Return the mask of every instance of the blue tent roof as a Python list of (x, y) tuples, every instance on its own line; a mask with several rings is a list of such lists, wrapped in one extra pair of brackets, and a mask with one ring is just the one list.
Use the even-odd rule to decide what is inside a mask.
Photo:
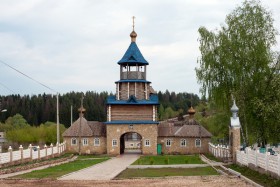
[(107, 99), (107, 106), (108, 104), (113, 105), (159, 105), (159, 103), (158, 96), (156, 94), (152, 94), (151, 96), (150, 94), (149, 100), (138, 100), (133, 96), (129, 96), (131, 97), (127, 100), (116, 100), (116, 96), (109, 96)]
[(140, 51), (136, 43), (132, 41), (129, 47), (126, 52), (122, 58), (118, 63), (118, 64), (122, 65), (120, 64), (136, 65), (136, 64), (141, 65), (148, 65), (149, 63), (145, 60)]

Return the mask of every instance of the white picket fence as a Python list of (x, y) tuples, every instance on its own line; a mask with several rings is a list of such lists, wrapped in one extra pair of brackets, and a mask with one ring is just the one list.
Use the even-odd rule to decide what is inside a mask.
[(224, 145), (215, 145), (211, 143), (209, 143), (209, 152), (213, 154), (215, 157), (220, 158), (231, 158), (231, 155), (229, 147)]
[(237, 162), (242, 165), (249, 166), (247, 165), (252, 164), (256, 166), (257, 167), (263, 168), (265, 171), (269, 171), (274, 173), (279, 175), (280, 177), (280, 155), (270, 155), (270, 153), (268, 152), (264, 153), (260, 153), (259, 150), (252, 150), (252, 149), (248, 147), (244, 150), (246, 151), (237, 151), (236, 155), (237, 159)]
[(27, 159), (33, 160), (42, 158), (50, 156), (54, 156), (55, 154), (59, 154), (63, 153), (66, 149), (66, 142), (62, 143), (55, 146), (54, 147), (52, 143), (49, 147), (45, 145), (42, 149), (38, 146), (32, 146), (31, 143), (27, 149), (23, 149), (22, 145), (20, 145), (19, 150), (15, 151), (14, 152), (11, 146), (10, 146), (7, 153), (0, 153), (0, 165), (13, 162), (15, 161), (19, 161)]

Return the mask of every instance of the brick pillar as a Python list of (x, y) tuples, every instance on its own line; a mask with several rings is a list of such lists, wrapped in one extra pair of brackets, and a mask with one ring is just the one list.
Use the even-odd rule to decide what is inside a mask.
[(240, 150), (240, 132), (241, 124), (240, 126), (239, 116), (238, 118), (237, 114), (239, 110), (240, 109), (236, 106), (235, 99), (233, 105), (231, 109), (232, 114), (231, 121), (229, 129), (230, 139), (231, 152), (234, 164), (235, 162), (236, 164), (236, 154), (237, 150)]
[(236, 151), (240, 149), (240, 127), (230, 127), (230, 131), (231, 147), (231, 153), (233, 158), (233, 162), (236, 163)]

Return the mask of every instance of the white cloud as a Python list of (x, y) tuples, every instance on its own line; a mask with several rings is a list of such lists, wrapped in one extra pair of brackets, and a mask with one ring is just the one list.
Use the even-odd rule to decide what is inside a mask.
[[(163, 0), (139, 0), (135, 1), (127, 0), (104, 1), (76, 0), (44, 0), (0, 1), (0, 59), (60, 92), (93, 90), (100, 91), (115, 91), (115, 83), (119, 78), (119, 69), (117, 62), (124, 54), (130, 43), (129, 35), (131, 31), (132, 16), (136, 16), (137, 44), (145, 58), (149, 61), (148, 74), (148, 79), (153, 82), (154, 90), (165, 90), (193, 92), (198, 94), (199, 86), (196, 80), (195, 69), (199, 55), (198, 42), (198, 27), (205, 26), (208, 30), (219, 28), (224, 21), (226, 16), (242, 1), (201, 0), (197, 1), (185, 0), (175, 0), (171, 1)], [(21, 94), (27, 94), (47, 92), (50, 91), (0, 64), (0, 82), (6, 82), (10, 88)], [(263, 4), (268, 5), (273, 12), (276, 21), (275, 26), (280, 27), (280, 13), (274, 8), (279, 6), (280, 2), (264, 0)], [(1, 94), (7, 94), (2, 87)]]

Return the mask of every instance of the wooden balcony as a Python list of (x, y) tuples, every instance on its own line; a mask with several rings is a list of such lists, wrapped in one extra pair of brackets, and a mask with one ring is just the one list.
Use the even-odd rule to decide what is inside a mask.
[(139, 80), (144, 79), (145, 81), (146, 77), (145, 72), (134, 71), (130, 71), (128, 72), (121, 72), (121, 76), (120, 79), (139, 79), (137, 80), (141, 79)]

